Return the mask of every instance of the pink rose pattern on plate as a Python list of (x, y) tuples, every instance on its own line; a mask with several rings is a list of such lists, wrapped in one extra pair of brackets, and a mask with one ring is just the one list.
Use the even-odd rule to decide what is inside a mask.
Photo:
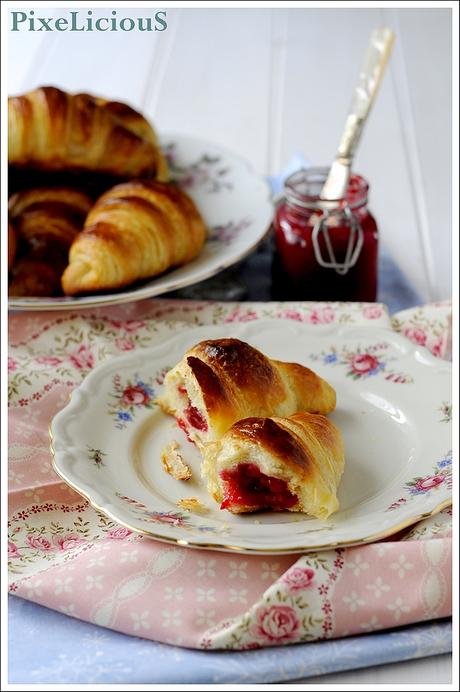
[(363, 349), (358, 346), (355, 350), (350, 351), (344, 348), (338, 351), (333, 345), (328, 351), (309, 355), (313, 361), (320, 361), (324, 364), (333, 366), (340, 365), (347, 367), (347, 376), (355, 380), (367, 378), (374, 376), (381, 375), (387, 380), (397, 383), (412, 383), (414, 379), (410, 375), (395, 371), (388, 367), (388, 363), (395, 357), (389, 354), (390, 348), (389, 344), (385, 343), (380, 343)]
[(225, 189), (232, 189), (233, 185), (228, 179), (229, 169), (222, 166), (220, 156), (205, 154), (195, 161), (186, 166), (179, 165), (177, 161), (176, 148), (176, 144), (169, 144), (162, 147), (174, 180), (178, 182), (180, 186), (186, 190), (195, 187), (204, 187), (208, 193), (215, 193)]
[[(390, 324), (386, 308), (380, 305), (331, 303), (245, 304), (156, 300), (83, 312), (11, 315), (9, 370), (10, 441), (17, 451), (11, 466), (22, 474), (9, 495), (8, 556), (11, 593), (91, 622), (109, 616), (112, 628), (136, 636), (192, 647), (247, 650), (293, 642), (337, 637), (450, 615), (450, 593), (451, 507), (413, 527), (400, 539), (346, 550), (332, 550), (304, 556), (246, 556), (173, 547), (146, 538), (110, 521), (64, 484), (57, 482), (48, 454), (47, 421), (66, 403), (69, 393), (93, 367), (109, 356), (151, 345), (156, 335), (166, 338), (184, 323), (206, 324), (255, 320), (267, 316), (312, 323)], [(427, 334), (427, 346), (441, 344), (449, 307), (441, 306), (405, 313), (404, 322), (393, 319), (398, 332), (406, 325), (422, 326)], [(433, 482), (436, 470), (427, 478), (415, 480), (415, 491), (436, 493), (448, 480)], [(104, 463), (103, 451), (88, 447), (88, 463)], [(444, 402), (434, 413), (441, 421), (450, 417), (449, 403)], [(440, 472), (450, 467), (448, 454), (441, 462)], [(154, 388), (161, 384), (161, 373), (148, 385)], [(107, 612), (107, 594), (113, 596), (113, 609)], [(379, 361), (386, 362), (381, 353), (369, 353)], [(411, 501), (412, 495), (406, 488), (404, 500)], [(441, 591), (433, 588), (433, 584), (443, 584)], [(367, 365), (358, 361), (355, 369)]]
[(187, 529), (188, 528), (198, 529), (199, 531), (212, 533), (215, 529), (211, 526), (201, 524), (197, 527), (193, 525), (189, 522), (190, 513), (165, 511), (167, 512), (153, 511), (141, 502), (116, 492), (117, 497), (130, 505), (136, 512), (137, 516), (147, 523), (153, 523), (179, 527)]
[(230, 244), (253, 222), (249, 219), (241, 219), (239, 222), (231, 221), (224, 225), (216, 226), (209, 229), (208, 234), (208, 242), (217, 242), (225, 246)]
[(114, 390), (111, 396), (111, 400), (108, 408), (108, 412), (115, 421), (115, 428), (121, 430), (134, 420), (136, 414), (139, 409), (152, 409), (155, 405), (154, 399), (155, 391), (152, 385), (155, 378), (154, 376), (149, 382), (142, 381), (136, 373), (133, 378), (123, 381), (118, 374), (113, 377), (113, 384)]
[(124, 527), (120, 526), (116, 528), (109, 531), (106, 535), (107, 538), (119, 540), (123, 540), (127, 538), (132, 535), (132, 531)]
[(410, 498), (419, 495), (425, 495), (434, 491), (442, 486), (452, 487), (452, 463), (453, 455), (450, 449), (439, 462), (433, 468), (433, 473), (424, 477), (415, 477), (403, 485), (407, 495), (401, 497), (390, 505), (386, 511), (394, 510), (406, 504)]

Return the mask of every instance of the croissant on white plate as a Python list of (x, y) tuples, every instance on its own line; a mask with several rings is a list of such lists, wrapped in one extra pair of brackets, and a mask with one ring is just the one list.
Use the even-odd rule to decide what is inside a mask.
[(68, 266), (65, 270), (62, 279), (62, 286), (65, 294), (70, 295), (121, 288), (139, 280), (155, 276), (171, 268), (185, 264), (198, 255), (206, 239), (206, 229), (200, 214), (194, 203), (187, 194), (174, 185), (151, 180), (137, 180), (118, 185), (107, 191), (95, 203), (87, 217), (83, 231), (76, 237), (70, 249)]
[(236, 422), (249, 416), (263, 417), (273, 415), (288, 416), (299, 411), (326, 414), (335, 409), (336, 399), (335, 391), (329, 384), (310, 369), (297, 363), (288, 363), (271, 359), (247, 343), (234, 338), (202, 341), (189, 350), (178, 364), (167, 373), (164, 382), (164, 390), (157, 401), (164, 411), (174, 415), (191, 440), (200, 446), (211, 440), (219, 439)]

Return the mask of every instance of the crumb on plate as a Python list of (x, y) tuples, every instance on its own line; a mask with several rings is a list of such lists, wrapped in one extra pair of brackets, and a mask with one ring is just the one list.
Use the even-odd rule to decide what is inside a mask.
[(196, 498), (192, 497), (193, 498), (184, 498), (178, 501), (177, 504), (179, 506), (183, 509), (194, 512), (202, 514), (210, 512), (208, 508)]
[(164, 448), (161, 454), (161, 459), (164, 470), (176, 480), (188, 480), (192, 477), (192, 472), (189, 466), (184, 461), (181, 455), (177, 450), (179, 446), (177, 442), (174, 441)]

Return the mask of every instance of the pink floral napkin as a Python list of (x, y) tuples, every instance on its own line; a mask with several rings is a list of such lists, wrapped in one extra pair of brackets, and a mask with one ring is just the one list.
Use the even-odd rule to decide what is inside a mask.
[[(449, 304), (438, 304), (399, 313), (391, 320), (384, 306), (378, 304), (310, 303), (221, 303), (157, 300), (85, 312), (21, 313), (10, 316), (9, 379), (9, 575), (11, 592), (86, 621), (134, 635), (193, 648), (246, 649), (344, 636), (445, 616), (451, 614), (451, 508), (386, 541), (364, 546), (291, 556), (249, 556), (174, 547), (134, 534), (106, 518), (66, 485), (53, 473), (48, 443), (48, 424), (53, 415), (67, 403), (69, 393), (97, 363), (116, 354), (152, 345), (169, 334), (193, 324), (216, 324), (275, 317), (317, 324), (343, 322), (392, 327), (443, 358), (449, 351)], [(451, 416), (448, 404), (443, 415)]]

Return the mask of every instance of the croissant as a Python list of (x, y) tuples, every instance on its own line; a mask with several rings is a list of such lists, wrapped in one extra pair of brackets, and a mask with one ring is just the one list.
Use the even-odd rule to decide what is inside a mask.
[(61, 275), (67, 263), (68, 251), (74, 239), (81, 230), (92, 203), (91, 199), (81, 191), (62, 187), (60, 188), (41, 188), (16, 193), (9, 198), (9, 217), (19, 235), (20, 245), (20, 253), (11, 270), (11, 281), (9, 287), (9, 294), (15, 296), (50, 296), (62, 294)]
[[(159, 141), (155, 130), (151, 124), (138, 112), (127, 104), (120, 102), (107, 100), (99, 97), (89, 97), (93, 98), (97, 106), (104, 108), (108, 113), (141, 139), (149, 142), (156, 147), (159, 147)], [(159, 174), (157, 178), (163, 180), (168, 177), (168, 169), (166, 161), (161, 151), (158, 151), (159, 161)]]
[(251, 512), (262, 509), (286, 510), (302, 512), (324, 520), (339, 508), (337, 490), (344, 467), (344, 447), (340, 431), (324, 416), (301, 412), (288, 417), (249, 418), (236, 422), (220, 440), (208, 443), (204, 448), (202, 470), (203, 477), (207, 480), (208, 490), (221, 507), (233, 513)]
[(63, 274), (62, 285), (65, 293), (69, 295), (123, 287), (135, 281), (157, 275), (172, 267), (181, 265), (191, 260), (199, 253), (205, 240), (206, 230), (200, 215), (193, 202), (183, 191), (171, 184), (145, 180), (126, 183), (116, 186), (100, 197), (88, 215), (83, 232), (74, 240), (69, 255), (69, 264)]
[(187, 352), (181, 362), (166, 374), (163, 393), (157, 401), (165, 412), (174, 415), (191, 440), (200, 446), (211, 440), (219, 439), (234, 423), (245, 417), (275, 415), (288, 416), (299, 411), (327, 414), (335, 408), (336, 398), (335, 392), (329, 384), (308, 368), (298, 364), (272, 360), (245, 342), (232, 338), (202, 341)]
[(126, 105), (97, 98), (87, 94), (72, 95), (54, 87), (44, 86), (22, 95), (8, 98), (8, 161), (12, 166), (45, 171), (74, 171), (100, 173), (120, 178), (151, 176), (167, 179), (167, 165), (152, 128), (142, 116)]
[(60, 284), (60, 270), (42, 258), (35, 259), (31, 257), (24, 256), (19, 258), (15, 263), (11, 271), (11, 277), (8, 290), (9, 295), (13, 297), (51, 297), (61, 295)]

